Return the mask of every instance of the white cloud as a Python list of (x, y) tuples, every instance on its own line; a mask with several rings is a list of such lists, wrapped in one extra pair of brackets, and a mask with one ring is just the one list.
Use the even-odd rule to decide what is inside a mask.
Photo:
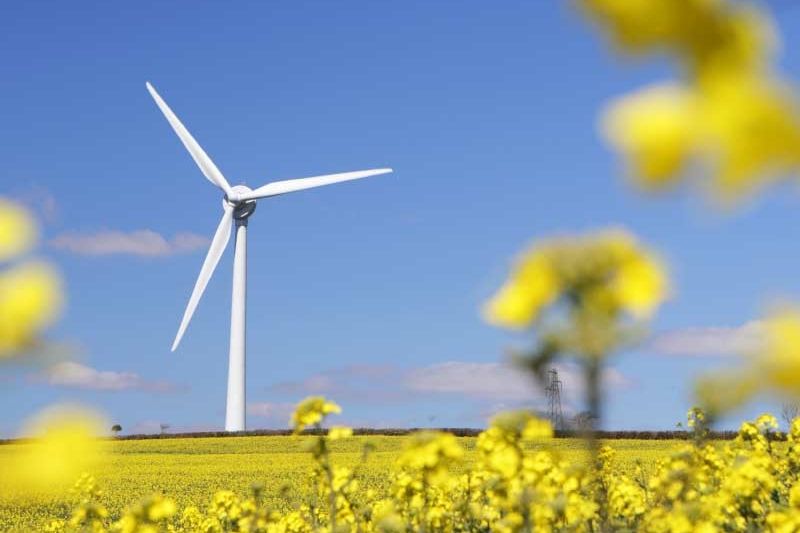
[(405, 379), (405, 384), (410, 390), (420, 392), (450, 393), (461, 394), (472, 397), (504, 401), (515, 401), (531, 397), (531, 393), (536, 384), (529, 376), (506, 364), (493, 363), (457, 362), (453, 361), (411, 370)]
[[(438, 364), (412, 370), (405, 376), (405, 385), (410, 391), (417, 392), (458, 394), (477, 399), (491, 400), (502, 403), (509, 402), (535, 402), (543, 399), (543, 392), (531, 375), (506, 363), (491, 363), (459, 362), (455, 361)], [(581, 370), (576, 363), (558, 363), (552, 366), (558, 370), (560, 378), (565, 387), (563, 400), (571, 402), (579, 400), (583, 392), (583, 379)], [(628, 381), (617, 369), (607, 368), (604, 372), (603, 377), (606, 387), (617, 387), (630, 385)]]
[[(453, 361), (408, 369), (387, 366), (377, 367), (358, 366), (338, 368), (314, 375), (301, 381), (276, 384), (268, 389), (269, 393), (299, 398), (308, 395), (324, 395), (341, 401), (396, 402), (405, 402), (411, 399), (430, 399), (435, 395), (448, 395), (475, 400), (481, 404), (481, 410), (493, 405), (536, 406), (544, 405), (545, 397), (544, 391), (530, 374), (507, 363)], [(575, 363), (566, 362), (554, 364), (564, 385), (562, 400), (566, 408), (569, 404), (579, 405), (583, 400), (584, 383), (581, 368)], [(615, 368), (607, 368), (602, 377), (608, 388), (626, 387), (631, 383)]]
[(403, 400), (407, 398), (406, 392), (397, 387), (402, 379), (403, 371), (397, 368), (387, 365), (378, 365), (358, 364), (333, 369), (312, 375), (300, 381), (291, 381), (274, 384), (267, 389), (271, 394), (289, 395), (295, 397), (314, 395), (324, 395), (341, 401), (348, 400), (393, 401)]
[(148, 256), (164, 256), (177, 254), (205, 248), (211, 241), (206, 237), (190, 233), (178, 233), (170, 240), (157, 233), (149, 230), (140, 230), (130, 232), (112, 231), (104, 231), (92, 234), (63, 233), (51, 239), (48, 243), (50, 247), (82, 255), (92, 255), (96, 256), (118, 254)]
[(711, 327), (689, 328), (662, 333), (654, 336), (648, 346), (649, 351), (665, 355), (688, 356), (732, 356), (741, 355), (756, 350), (763, 341), (763, 323), (755, 320), (738, 327)]
[(279, 426), (282, 428), (288, 428), (290, 419), (295, 408), (295, 404), (290, 402), (248, 402), (246, 408), (248, 416), (256, 417), (262, 419), (270, 424)]
[(60, 209), (54, 195), (48, 188), (38, 185), (33, 185), (17, 195), (16, 196), (20, 201), (28, 206), (45, 222), (51, 224), (57, 222), (60, 217)]
[(53, 385), (91, 390), (112, 391), (119, 391), (134, 390), (163, 393), (172, 391), (176, 389), (175, 385), (162, 381), (147, 381), (135, 373), (129, 372), (101, 371), (76, 362), (67, 361), (57, 363), (51, 366), (40, 375), (34, 378), (34, 381)]

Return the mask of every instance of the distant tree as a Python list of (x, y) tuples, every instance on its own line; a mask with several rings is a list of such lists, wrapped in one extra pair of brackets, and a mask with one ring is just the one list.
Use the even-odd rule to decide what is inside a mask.
[(117, 435), (122, 431), (122, 426), (118, 424), (115, 424), (111, 429), (114, 434)]
[(162, 423), (161, 425), (160, 423), (161, 434), (162, 434), (166, 433), (166, 429), (167, 431), (171, 426), (168, 424), (166, 424)]
[(787, 401), (782, 403), (781, 410), (781, 418), (786, 422), (787, 428), (787, 432), (791, 427), (792, 423), (794, 419), (800, 416), (800, 402), (796, 401)]

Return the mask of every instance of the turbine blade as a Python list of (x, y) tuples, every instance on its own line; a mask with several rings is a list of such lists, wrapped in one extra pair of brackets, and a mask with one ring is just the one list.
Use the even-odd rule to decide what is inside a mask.
[(226, 194), (230, 194), (231, 188), (224, 176), (164, 101), (148, 81), (146, 86), (151, 95), (162, 112), (206, 178), (211, 182), (223, 190)]
[(247, 193), (241, 195), (240, 200), (250, 200), (283, 194), (340, 182), (364, 178), (389, 173), (393, 170), (389, 168), (383, 168), (326, 175), (273, 182)]
[(213, 273), (230, 239), (233, 212), (233, 208), (225, 202), (225, 211), (214, 236), (207, 255), (200, 272), (172, 347), (170, 351), (175, 351), (183, 335), (205, 289), (207, 284)]

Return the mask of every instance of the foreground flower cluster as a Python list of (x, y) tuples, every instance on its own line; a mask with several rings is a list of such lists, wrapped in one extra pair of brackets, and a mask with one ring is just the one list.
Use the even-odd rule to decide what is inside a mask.
[(795, 175), (800, 167), (800, 107), (792, 87), (776, 72), (778, 37), (771, 20), (752, 3), (727, 0), (578, 0), (579, 5), (604, 28), (615, 45), (628, 54), (666, 56), (679, 66), (680, 79), (657, 83), (621, 98), (610, 106), (603, 120), (605, 136), (627, 159), (638, 184), (650, 189), (662, 189), (676, 184), (681, 178), (691, 174), (709, 174), (711, 189), (724, 199), (740, 196), (774, 179)]
[(56, 319), (62, 304), (62, 291), (59, 276), (51, 265), (45, 261), (26, 257), (37, 241), (38, 231), (32, 216), (18, 204), (0, 197), (0, 319), (0, 359), (9, 358), (29, 349), (36, 343), (41, 332)]
[[(112, 520), (103, 504), (103, 493), (91, 475), (84, 475), (75, 485), (76, 506), (69, 517), (47, 519), (41, 529), (53, 533), (88, 531), (97, 532), (336, 532), (495, 531), (509, 533), (529, 531), (637, 531), (660, 532), (762, 531), (789, 532), (800, 527), (800, 418), (794, 422), (784, 442), (777, 438), (775, 418), (767, 414), (743, 424), (734, 442), (706, 442), (703, 412), (694, 408), (688, 415), (695, 439), (682, 445), (647, 472), (640, 466), (626, 470), (616, 466), (613, 448), (604, 445), (594, 461), (566, 461), (559, 452), (549, 424), (525, 412), (504, 413), (494, 418), (490, 427), (477, 438), (474, 460), (468, 460), (459, 439), (448, 433), (422, 431), (409, 438), (392, 471), (390, 488), (384, 494), (361, 485), (358, 467), (346, 467), (329, 451), (331, 440), (352, 438), (345, 429), (306, 438), (314, 464), (306, 480), (310, 488), (306, 501), (292, 508), (274, 506), (265, 495), (278, 487), (254, 486), (249, 495), (222, 489), (212, 495), (207, 506), (179, 508), (170, 498), (157, 494), (131, 506), (120, 519)], [(330, 411), (339, 410), (333, 403), (314, 398), (298, 407), (297, 421), (318, 406), (316, 428), (324, 419), (323, 405)]]

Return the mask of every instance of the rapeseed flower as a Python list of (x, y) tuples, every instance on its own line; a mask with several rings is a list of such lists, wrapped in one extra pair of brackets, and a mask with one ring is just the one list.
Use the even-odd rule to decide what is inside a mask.
[(793, 307), (785, 306), (776, 310), (769, 316), (758, 323), (758, 341), (749, 346), (746, 352), (739, 354), (742, 358), (741, 365), (703, 376), (697, 382), (696, 387), (698, 399), (709, 411), (719, 414), (735, 409), (759, 393), (768, 393), (797, 398), (800, 387), (800, 310)]
[(352, 428), (339, 426), (333, 426), (329, 431), (327, 436), (331, 441), (345, 439), (350, 437), (354, 434)]
[(38, 231), (35, 222), (29, 213), (16, 203), (0, 198), (0, 262), (8, 261), (25, 253), (32, 248), (37, 239)]
[(404, 451), (397, 460), (397, 464), (402, 468), (421, 471), (437, 471), (445, 469), (461, 460), (464, 452), (456, 437), (449, 433), (434, 431), (421, 431), (412, 434), (406, 442)]
[(751, 356), (751, 363), (756, 371), (766, 379), (770, 386), (790, 394), (795, 393), (800, 389), (800, 310), (786, 307), (782, 309), (763, 322), (764, 339), (761, 348)]
[(60, 280), (54, 269), (49, 264), (39, 261), (28, 261), (4, 271), (0, 271), (0, 346), (0, 358), (9, 357), (30, 346), (41, 331), (56, 319), (62, 305)]
[(297, 434), (307, 427), (319, 425), (329, 414), (342, 412), (340, 406), (333, 402), (327, 401), (322, 397), (308, 397), (299, 403), (296, 408), (291, 417), (290, 424), (294, 429)]
[[(53, 268), (45, 262), (34, 260), (23, 260), (8, 268), (0, 271), (0, 354), (0, 359), (13, 356), (30, 347), (40, 333), (56, 319), (62, 304), (62, 292), (59, 277)], [(27, 211), (13, 202), (0, 198), (0, 263), (19, 258), (33, 247), (36, 241), (38, 232), (33, 219)]]
[(686, 170), (690, 157), (696, 154), (701, 136), (698, 126), (698, 100), (690, 89), (678, 84), (667, 83), (653, 86), (619, 100), (610, 105), (603, 122), (603, 134), (615, 147), (628, 157), (635, 175), (639, 177), (639, 183), (649, 189), (659, 189), (672, 185), (680, 174)]
[(561, 299), (567, 299), (591, 311), (613, 315), (626, 313), (638, 318), (644, 318), (651, 315), (668, 294), (667, 277), (659, 260), (650, 252), (641, 246), (631, 234), (621, 230), (609, 230), (588, 235), (555, 239), (535, 244), (519, 258), (507, 282), (484, 308), (484, 315), (490, 323), (516, 329), (528, 327), (540, 317), (549, 305), (555, 304)]
[(62, 489), (73, 483), (81, 473), (90, 469), (101, 458), (103, 448), (98, 438), (106, 426), (105, 420), (95, 412), (79, 406), (71, 405), (57, 405), (38, 414), (24, 426), (21, 434), (34, 438), (16, 453), (9, 472), (4, 472), (4, 489), (28, 493)]
[(800, 169), (800, 107), (794, 89), (773, 73), (774, 51), (777, 47), (777, 38), (772, 22), (760, 12), (739, 2), (696, 0), (638, 0), (580, 0), (580, 4), (609, 31), (615, 43), (623, 50), (639, 53), (665, 52), (676, 59), (682, 70), (682, 81), (662, 83), (625, 96), (609, 105), (602, 120), (604, 136), (627, 160), (636, 183), (646, 189), (659, 190), (675, 185), (685, 176), (706, 173), (712, 177), (708, 184), (721, 199), (729, 201), (768, 183), (797, 173)]

